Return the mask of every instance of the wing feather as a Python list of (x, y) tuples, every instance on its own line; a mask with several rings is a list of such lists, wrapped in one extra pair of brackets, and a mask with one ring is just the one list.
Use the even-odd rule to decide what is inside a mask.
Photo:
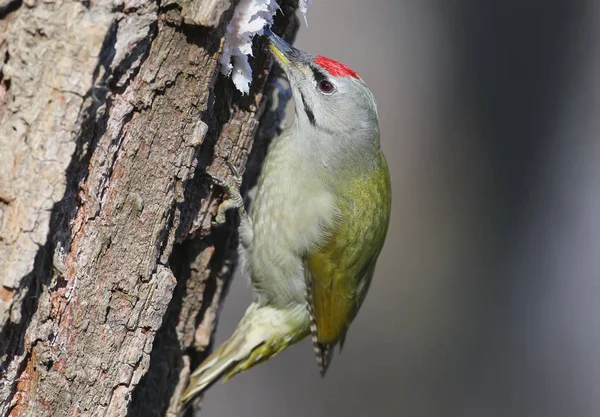
[(340, 220), (330, 232), (326, 244), (306, 256), (307, 286), (309, 293), (307, 299), (313, 322), (313, 340), (322, 374), (326, 371), (332, 352), (332, 346), (343, 341), (350, 324), (361, 306), (373, 276), (376, 262), (386, 236), (389, 220), (391, 204), (391, 189), (387, 165), (382, 155), (382, 169), (378, 170), (370, 175), (353, 179), (340, 188), (345, 191), (339, 195), (337, 203), (340, 214)]

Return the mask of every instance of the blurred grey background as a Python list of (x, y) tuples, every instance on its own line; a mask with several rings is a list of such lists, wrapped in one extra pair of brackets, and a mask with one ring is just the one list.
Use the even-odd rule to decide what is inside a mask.
[[(273, 360), (206, 392), (203, 417), (236, 417), (489, 416), (600, 417), (600, 13), (599, 1), (535, 1), (419, 0), (315, 0), (308, 12), (309, 27), (301, 27), (296, 47), (340, 60), (356, 70), (373, 90), (378, 101), (383, 147), (390, 165), (394, 197), (390, 230), (369, 295), (348, 336), (343, 354), (337, 355), (326, 378), (320, 379), (308, 340), (286, 351)], [(227, 339), (251, 300), (246, 278), (237, 276), (223, 308), (215, 343)]]

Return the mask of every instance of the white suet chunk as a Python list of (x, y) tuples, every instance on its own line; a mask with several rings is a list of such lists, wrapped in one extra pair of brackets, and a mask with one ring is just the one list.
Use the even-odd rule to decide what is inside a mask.
[[(221, 65), (221, 72), (227, 76), (231, 76), (235, 86), (241, 93), (248, 94), (252, 77), (252, 73), (247, 56), (252, 54), (252, 40), (255, 35), (260, 33), (265, 26), (271, 26), (273, 22), (273, 17), (280, 7), (275, 0), (241, 0), (235, 8), (233, 17), (227, 28), (224, 49), (219, 61)], [(306, 14), (308, 7), (312, 4), (312, 0), (299, 0), (299, 10), (303, 15), (307, 26)]]
[(271, 26), (273, 22), (273, 17), (279, 7), (275, 0), (241, 0), (235, 8), (233, 17), (227, 28), (223, 53), (219, 60), (221, 67), (221, 72), (227, 76), (231, 75), (234, 83), (237, 89), (244, 94), (248, 94), (250, 85), (252, 78), (252, 72), (248, 60), (248, 55), (252, 55), (252, 38), (258, 33), (260, 33), (265, 26)]
[(312, 5), (312, 0), (300, 0), (299, 3), (299, 9), (302, 14), (303, 14), (306, 26), (308, 27), (307, 16), (307, 11), (308, 7)]

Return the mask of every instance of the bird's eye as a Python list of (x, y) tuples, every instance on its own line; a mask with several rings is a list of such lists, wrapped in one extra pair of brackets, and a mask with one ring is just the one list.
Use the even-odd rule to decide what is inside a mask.
[(327, 80), (321, 80), (318, 84), (319, 89), (324, 93), (329, 93), (333, 92), (334, 88), (333, 84)]

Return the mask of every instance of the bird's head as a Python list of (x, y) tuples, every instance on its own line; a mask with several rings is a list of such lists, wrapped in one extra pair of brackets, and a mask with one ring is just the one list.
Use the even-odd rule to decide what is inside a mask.
[(269, 40), (269, 48), (286, 74), (293, 92), (296, 109), (296, 122), (301, 130), (314, 133), (321, 138), (326, 134), (337, 137), (340, 141), (349, 140), (363, 146), (367, 143), (379, 146), (379, 130), (376, 104), (372, 93), (357, 73), (343, 64), (322, 56), (313, 56), (290, 45), (267, 28), (265, 34)]

